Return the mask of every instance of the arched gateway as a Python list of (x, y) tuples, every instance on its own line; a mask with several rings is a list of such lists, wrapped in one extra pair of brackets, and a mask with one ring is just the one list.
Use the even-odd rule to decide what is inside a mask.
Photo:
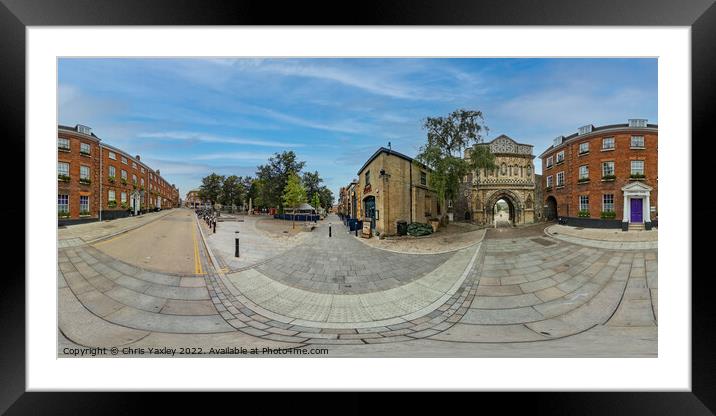
[[(490, 225), (494, 223), (495, 206), (499, 200), (504, 200), (508, 205), (510, 222), (514, 225), (526, 224), (535, 222), (539, 216), (536, 211), (540, 209), (536, 201), (535, 192), (536, 180), (534, 172), (532, 146), (518, 143), (504, 134), (490, 142), (476, 145), (489, 147), (490, 152), (495, 156), (496, 169), (479, 169), (466, 176), (461, 185), (461, 200), (455, 202), (456, 218), (471, 218), (473, 222), (482, 225)], [(470, 148), (465, 153), (465, 158), (470, 159)]]

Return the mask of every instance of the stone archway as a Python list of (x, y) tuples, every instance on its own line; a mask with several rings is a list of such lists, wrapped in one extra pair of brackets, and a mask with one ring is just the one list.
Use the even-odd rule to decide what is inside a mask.
[(518, 195), (509, 190), (498, 190), (488, 197), (483, 206), (484, 212), (484, 217), (486, 220), (486, 224), (494, 224), (495, 220), (494, 213), (496, 204), (499, 200), (503, 200), (507, 203), (509, 210), (509, 221), (514, 226), (523, 222), (522, 219), (522, 212), (524, 208)]

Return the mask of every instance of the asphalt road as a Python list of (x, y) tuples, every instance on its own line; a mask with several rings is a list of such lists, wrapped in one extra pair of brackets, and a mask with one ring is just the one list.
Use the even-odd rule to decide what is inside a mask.
[(195, 225), (193, 211), (185, 209), (178, 209), (168, 215), (137, 229), (95, 244), (96, 248), (111, 256), (144, 269), (188, 275), (203, 273), (197, 259), (200, 254), (199, 246), (201, 239)]

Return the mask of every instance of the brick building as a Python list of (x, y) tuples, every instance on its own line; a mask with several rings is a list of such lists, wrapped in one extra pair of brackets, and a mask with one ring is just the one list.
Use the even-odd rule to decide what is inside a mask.
[(207, 206), (209, 202), (202, 200), (199, 196), (199, 189), (193, 189), (188, 192), (185, 199), (185, 206), (192, 209), (203, 208)]
[(597, 127), (590, 125), (579, 128), (578, 132), (566, 137), (560, 135), (550, 147), (540, 155), (543, 169), (542, 177), (545, 218), (550, 219), (561, 218), (569, 224), (589, 227), (633, 229), (650, 228), (657, 223), (658, 207), (657, 201), (658, 191), (658, 126), (643, 119), (631, 119), (625, 124), (616, 124)]
[(357, 184), (353, 184), (358, 198), (351, 202), (358, 212), (356, 214), (358, 218), (371, 221), (371, 227), (376, 234), (389, 236), (397, 234), (397, 221), (404, 221), (409, 224), (414, 222), (427, 223), (432, 219), (440, 218), (443, 214), (436, 193), (428, 187), (430, 171), (427, 167), (417, 163), (410, 157), (381, 146), (368, 160), (358, 172), (359, 179)]
[(60, 224), (110, 219), (147, 212), (152, 210), (177, 207), (179, 203), (179, 190), (160, 176), (160, 170), (154, 170), (142, 162), (139, 155), (133, 157), (122, 150), (104, 143), (87, 126), (79, 125), (72, 127), (58, 125), (58, 216)]

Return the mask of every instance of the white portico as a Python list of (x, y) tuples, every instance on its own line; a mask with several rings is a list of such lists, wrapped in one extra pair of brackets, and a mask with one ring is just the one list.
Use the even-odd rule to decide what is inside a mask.
[(651, 213), (650, 193), (653, 188), (641, 182), (635, 181), (621, 188), (623, 192), (624, 199), (623, 218), (622, 222), (624, 230), (628, 229), (629, 224), (643, 224), (647, 230), (651, 228)]

